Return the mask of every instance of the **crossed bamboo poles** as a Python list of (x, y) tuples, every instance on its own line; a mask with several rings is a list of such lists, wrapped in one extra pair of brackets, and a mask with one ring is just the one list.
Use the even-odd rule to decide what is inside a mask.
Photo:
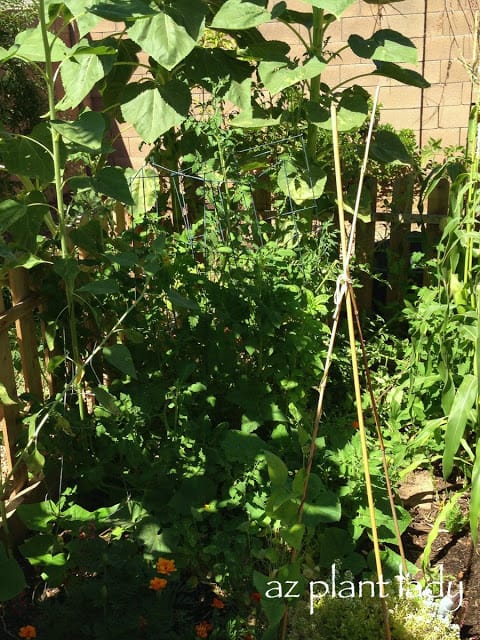
[[(370, 397), (385, 477), (387, 491), (396, 538), (404, 574), (408, 576), (408, 570), (395, 505), (376, 400), (374, 395), (362, 329), (355, 296), (350, 275), (350, 263), (362, 191), (379, 94), (379, 87), (377, 87), (372, 107), (372, 111), (361, 170), (352, 222), (348, 239), (346, 234), (336, 107), (332, 103), (331, 110), (332, 130), (340, 236), (340, 245), (342, 260), (342, 273), (338, 276), (335, 297), (335, 309), (323, 376), (318, 388), (319, 396), (313, 425), (309, 455), (307, 463), (302, 497), (298, 511), (298, 523), (301, 524), (308, 492), (309, 482), (316, 450), (316, 442), (321, 422), (325, 394), (343, 302), (345, 302), (358, 425), (361, 443), (362, 458), (377, 576), (379, 584), (385, 634), (386, 640), (391, 640), (388, 610), (384, 591), (383, 572), (368, 454), (367, 439), (362, 404), (359, 368), (356, 338), (359, 340), (367, 387)], [(286, 640), (288, 624), (288, 606), (283, 616), (280, 638)], [(297, 549), (291, 549), (291, 562), (296, 561)]]

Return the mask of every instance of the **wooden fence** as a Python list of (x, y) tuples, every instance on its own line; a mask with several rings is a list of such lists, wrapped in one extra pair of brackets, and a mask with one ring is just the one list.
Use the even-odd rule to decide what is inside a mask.
[[(8, 514), (8, 498), (15, 499), (19, 492), (24, 491), (28, 479), (25, 465), (16, 465), (16, 446), (20, 433), (19, 396), (25, 392), (41, 402), (49, 391), (48, 380), (41, 372), (47, 368), (40, 361), (38, 336), (41, 332), (41, 325), (36, 317), (36, 312), (41, 306), (43, 301), (40, 295), (30, 292), (28, 272), (22, 268), (9, 270), (7, 282), (3, 283), (0, 299), (0, 381), (3, 398), (0, 404), (0, 424), (3, 437), (1, 474), (3, 485), (7, 477), (11, 475), (0, 498), (6, 500)], [(21, 370), (17, 371), (14, 366), (14, 353), (20, 354)], [(10, 330), (15, 325), (15, 334)], [(4, 293), (11, 299), (5, 300)]]

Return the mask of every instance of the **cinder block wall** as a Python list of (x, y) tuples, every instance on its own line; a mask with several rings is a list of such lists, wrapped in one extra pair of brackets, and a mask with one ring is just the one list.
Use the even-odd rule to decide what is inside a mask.
[[(381, 121), (399, 128), (409, 128), (415, 131), (418, 142), (423, 146), (430, 138), (441, 139), (444, 146), (465, 144), (469, 110), (473, 99), (471, 81), (464, 62), (471, 63), (474, 37), (474, 15), (480, 8), (480, 0), (401, 0), (390, 5), (369, 4), (361, 0), (357, 0), (328, 31), (330, 51), (335, 51), (347, 42), (349, 36), (354, 33), (367, 37), (380, 28), (394, 29), (413, 40), (418, 50), (419, 63), (413, 68), (424, 75), (431, 84), (430, 88), (424, 90), (404, 86), (395, 81), (376, 77), (362, 78), (356, 81), (371, 92), (380, 84)], [(346, 50), (337, 61), (331, 61), (321, 79), (330, 86), (349, 86), (352, 78), (373, 68), (371, 63), (358, 58)], [(149, 148), (139, 149), (140, 141), (132, 128), (120, 126), (121, 140), (116, 161), (140, 167)], [(292, 56), (300, 55), (303, 51), (292, 31), (285, 26), (272, 22), (261, 27), (266, 37), (287, 42), (291, 47)], [(97, 28), (95, 38), (111, 33), (113, 24), (103, 22)], [(296, 10), (308, 10), (308, 5), (298, 0), (287, 0), (287, 7)]]
[[(420, 144), (425, 144), (430, 137), (442, 139), (444, 145), (464, 144), (472, 95), (472, 89), (469, 75), (462, 60), (472, 63), (475, 11), (480, 9), (480, 0), (404, 0), (388, 5), (367, 4), (361, 0), (357, 0), (327, 32), (329, 50), (334, 52), (346, 44), (350, 35), (355, 33), (367, 38), (380, 28), (394, 29), (411, 39), (416, 44), (420, 62), (413, 68), (424, 75), (431, 84), (430, 88), (424, 90), (404, 86), (397, 82), (383, 78), (373, 77), (362, 78), (356, 81), (371, 92), (380, 84), (381, 122), (390, 123), (397, 128), (410, 128), (414, 130)], [(338, 61), (330, 63), (322, 78), (329, 86), (348, 85), (351, 78), (372, 69), (372, 64), (357, 57), (351, 51), (345, 50)], [(295, 40), (295, 36), (290, 29), (272, 23), (264, 28), (264, 33), (269, 37), (285, 41), (291, 45), (293, 55), (299, 55), (302, 49)], [(297, 0), (290, 0), (286, 3), (291, 9), (305, 10), (306, 4)]]

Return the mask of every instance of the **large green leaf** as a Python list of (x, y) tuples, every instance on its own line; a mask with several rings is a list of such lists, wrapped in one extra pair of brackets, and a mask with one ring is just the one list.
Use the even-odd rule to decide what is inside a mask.
[(320, 75), (326, 66), (324, 62), (315, 57), (309, 60), (302, 66), (286, 60), (282, 62), (274, 61), (264, 61), (259, 64), (259, 74), (264, 85), (270, 93), (275, 94), (292, 85), (312, 78)]
[(124, 374), (136, 379), (137, 376), (132, 357), (128, 348), (122, 344), (115, 344), (104, 348), (103, 349), (103, 354), (107, 362)]
[(285, 160), (280, 166), (277, 181), (278, 186), (284, 194), (298, 204), (302, 204), (306, 201), (319, 198), (322, 194), (326, 185), (327, 177), (324, 171), (319, 167), (315, 166), (311, 166), (307, 172), (307, 169), (290, 160)]
[(189, 9), (188, 20), (179, 10), (185, 3), (177, 3), (174, 9), (165, 10), (147, 18), (137, 21), (128, 29), (128, 33), (132, 40), (136, 43), (164, 68), (171, 70), (191, 52), (195, 46), (204, 29), (205, 15), (200, 5), (192, 4)]
[(276, 455), (268, 451), (264, 451), (263, 454), (265, 456), (267, 463), (269, 477), (273, 487), (274, 486), (277, 487), (278, 486), (283, 487), (288, 479), (288, 469), (284, 462)]
[(57, 108), (61, 110), (71, 109), (77, 107), (93, 88), (112, 68), (114, 59), (112, 55), (105, 55), (100, 57), (95, 54), (87, 54), (83, 51), (80, 55), (75, 55), (64, 61), (61, 67), (61, 77), (65, 92), (64, 97), (57, 103)]
[(281, 622), (285, 610), (285, 606), (283, 598), (267, 597), (264, 595), (272, 586), (274, 579), (264, 575), (254, 570), (253, 575), (253, 582), (257, 590), (262, 596), (262, 608), (264, 609), (269, 621), (271, 625), (275, 625)]
[(133, 202), (133, 209), (134, 223), (143, 220), (145, 214), (150, 211), (155, 207), (158, 198), (159, 180), (158, 173), (151, 167), (144, 167), (138, 171), (131, 168), (125, 169), (125, 176), (128, 182)]
[(115, 21), (130, 21), (147, 16), (153, 15), (159, 10), (154, 8), (148, 3), (141, 0), (123, 0), (119, 3), (118, 0), (108, 0), (108, 1), (96, 3), (91, 6), (88, 11), (106, 20)]
[(33, 178), (38, 178), (42, 185), (45, 185), (53, 180), (54, 174), (53, 158), (50, 151), (51, 145), (51, 135), (46, 123), (42, 123), (34, 127), (28, 138), (24, 137), (12, 137), (2, 140), (0, 144), (0, 152), (3, 163), (8, 172), (15, 175)]
[(21, 592), (26, 586), (25, 578), (19, 565), (13, 555), (8, 555), (2, 542), (0, 542), (0, 602), (4, 602), (13, 598)]
[(120, 111), (127, 122), (131, 123), (144, 141), (152, 144), (157, 138), (170, 129), (182, 123), (188, 115), (191, 100), (191, 96), (187, 86), (178, 80), (174, 80), (161, 87), (156, 87), (151, 83), (145, 83), (137, 86), (134, 97), (123, 104)]
[(93, 154), (101, 153), (102, 150), (103, 140), (107, 125), (106, 117), (99, 112), (87, 111), (80, 116), (78, 120), (70, 122), (58, 121), (54, 121), (50, 124), (56, 131), (66, 139), (74, 143), (80, 147), (82, 151)]
[(18, 246), (34, 254), (37, 248), (37, 236), (45, 216), (49, 209), (46, 203), (44, 193), (37, 191), (30, 191), (24, 201), (27, 208), (27, 213), (22, 220), (17, 221), (11, 225), (9, 230), (13, 237), (13, 239)]
[(337, 18), (341, 16), (347, 8), (356, 4), (356, 0), (301, 0), (314, 7), (322, 9), (332, 14)]
[(0, 201), (0, 231), (4, 232), (17, 222), (23, 220), (27, 213), (27, 208), (25, 203), (10, 199)]
[(263, 0), (226, 0), (215, 16), (211, 24), (212, 28), (230, 30), (245, 29), (249, 29), (265, 23), (271, 19), (271, 13), (265, 8), (266, 2)]
[(455, 395), (447, 424), (445, 436), (445, 446), (443, 456), (443, 474), (446, 479), (449, 476), (453, 468), (454, 457), (457, 452), (469, 418), (469, 413), (474, 406), (477, 399), (477, 379), (475, 375), (467, 374), (462, 381)]
[(411, 40), (400, 33), (389, 29), (382, 29), (372, 35), (370, 38), (366, 39), (356, 34), (352, 34), (348, 40), (349, 46), (356, 55), (362, 58), (370, 59), (387, 62), (399, 62), (416, 64), (418, 60), (417, 49)]
[(375, 61), (376, 69), (372, 75), (377, 75), (390, 78), (398, 81), (404, 84), (420, 88), (428, 88), (430, 84), (422, 75), (415, 71), (403, 68), (392, 62)]
[[(337, 108), (337, 127), (339, 131), (348, 131), (361, 127), (368, 115), (368, 102), (369, 96), (367, 92), (358, 86), (355, 86), (344, 91)], [(321, 105), (309, 102), (305, 106), (309, 121), (313, 123), (320, 128), (328, 130), (332, 128), (330, 109), (326, 106)]]
[(133, 199), (129, 188), (129, 184), (125, 174), (125, 168), (106, 166), (93, 177), (92, 182), (93, 187), (96, 192), (106, 195), (126, 204), (133, 205)]
[(375, 137), (371, 144), (370, 151), (370, 157), (379, 162), (384, 163), (390, 163), (394, 162), (400, 164), (411, 165), (413, 161), (411, 156), (402, 141), (396, 133), (386, 130), (380, 129), (375, 133)]
[[(33, 62), (46, 62), (45, 54), (41, 29), (38, 25), (37, 27), (20, 32), (15, 39), (15, 43), (18, 47), (14, 56)], [(49, 32), (47, 37), (50, 50), (51, 60), (54, 62), (59, 62), (65, 59), (69, 53), (68, 47), (64, 44), (60, 37)]]
[(80, 38), (82, 38), (93, 30), (100, 20), (100, 17), (90, 12), (89, 13), (89, 8), (94, 4), (94, 0), (65, 0), (65, 3), (69, 10), (75, 18), (75, 23), (79, 33)]

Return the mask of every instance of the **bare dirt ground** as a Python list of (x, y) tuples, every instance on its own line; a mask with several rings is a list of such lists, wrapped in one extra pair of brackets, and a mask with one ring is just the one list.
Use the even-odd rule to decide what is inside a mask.
[[(462, 580), (464, 589), (463, 605), (455, 615), (454, 620), (461, 627), (461, 637), (473, 640), (480, 640), (480, 542), (475, 548), (467, 526), (456, 531), (450, 532), (442, 522), (439, 534), (432, 546), (431, 559), (432, 566), (438, 568), (443, 565), (444, 581)], [(405, 507), (409, 509), (413, 521), (403, 536), (406, 556), (420, 568), (423, 553), (436, 518), (443, 505), (462, 486), (449, 483), (427, 471), (423, 470), (411, 474), (401, 486), (399, 493)], [(461, 513), (466, 518), (468, 514), (468, 497), (462, 497), (459, 502)]]

